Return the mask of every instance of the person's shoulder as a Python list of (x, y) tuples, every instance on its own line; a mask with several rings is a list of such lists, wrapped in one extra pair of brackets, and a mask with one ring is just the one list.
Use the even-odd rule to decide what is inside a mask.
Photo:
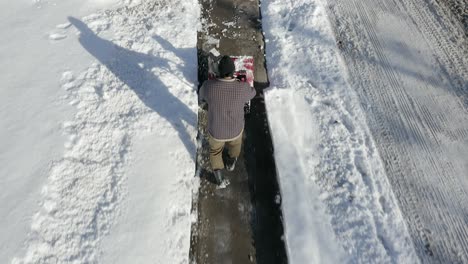
[(208, 83), (206, 84), (216, 82), (216, 79), (207, 79), (207, 81), (206, 79), (204, 83)]
[(244, 86), (249, 86), (249, 84), (247, 82), (243, 81), (240, 80), (236, 78), (234, 81), (231, 82), (237, 84), (235, 85)]
[(240, 82), (243, 87), (246, 88), (250, 88), (251, 87), (249, 83), (244, 81)]
[(217, 82), (216, 79), (208, 79), (210, 80), (205, 80), (203, 84), (205, 86), (210, 86)]

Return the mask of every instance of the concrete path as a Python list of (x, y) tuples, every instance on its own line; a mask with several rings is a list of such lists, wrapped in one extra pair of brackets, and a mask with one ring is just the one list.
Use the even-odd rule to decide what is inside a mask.
[(206, 111), (199, 110), (199, 139), (202, 143), (202, 148), (198, 150), (197, 160), (201, 181), (198, 199), (194, 199), (193, 207), (197, 214), (197, 222), (193, 224), (190, 258), (193, 263), (287, 263), (287, 259), (284, 242), (281, 238), (283, 234), (280, 205), (275, 203), (275, 196), (279, 194), (271, 140), (261, 90), (269, 85), (265, 66), (263, 37), (261, 27), (261, 19), (258, 1), (224, 0), (201, 0), (203, 29), (198, 38), (199, 72), (200, 85), (207, 77), (207, 57), (210, 50), (215, 47), (220, 53), (233, 56), (246, 55), (253, 56), (255, 61), (255, 87), (260, 94), (252, 102), (251, 113), (246, 119), (243, 151), (234, 172), (224, 172), (231, 184), (222, 190), (214, 185), (207, 152), (208, 148), (206, 137)]

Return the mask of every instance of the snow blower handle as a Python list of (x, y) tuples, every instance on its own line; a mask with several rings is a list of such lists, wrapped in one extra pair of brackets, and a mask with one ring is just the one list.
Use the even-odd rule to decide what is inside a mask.
[(246, 82), (247, 80), (247, 76), (244, 74), (237, 74), (235, 78), (242, 82)]

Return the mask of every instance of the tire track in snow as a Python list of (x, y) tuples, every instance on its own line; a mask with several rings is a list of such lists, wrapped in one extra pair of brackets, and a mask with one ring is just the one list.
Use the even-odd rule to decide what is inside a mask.
[[(372, 24), (369, 22), (365, 13), (362, 13), (366, 11), (362, 5), (355, 4), (355, 9), (359, 14), (360, 18), (369, 30), (367, 32), (370, 39), (374, 44), (376, 48), (377, 57), (386, 60), (379, 42), (378, 41), (374, 30), (369, 29), (373, 29)], [(380, 96), (381, 100), (385, 102), (385, 107), (389, 109), (395, 105), (397, 109), (398, 107), (397, 102), (399, 101), (393, 96), (392, 101), (388, 102), (384, 100), (383, 94), (376, 93), (378, 94), (373, 96)], [(399, 85), (394, 83), (395, 79), (392, 73), (388, 66), (379, 74), (389, 76), (390, 81), (391, 80), (390, 84), (395, 87)], [(422, 231), (423, 232), (421, 236), (423, 238), (422, 242), (426, 245), (430, 244), (429, 243), (428, 235)], [(401, 134), (405, 131), (397, 130), (398, 136), (404, 138), (408, 138), (408, 134)], [(420, 217), (416, 216), (416, 222), (418, 225), (418, 230), (424, 230), (420, 224), (419, 218)], [(397, 164), (399, 159), (398, 156), (392, 156), (394, 160)], [(415, 197), (411, 197), (410, 200), (414, 207)], [(407, 110), (406, 106), (405, 108), (406, 112)], [(393, 102), (393, 104), (389, 103)]]
[[(266, 94), (266, 103), (274, 105), (274, 96), (289, 92), (297, 94), (304, 94), (305, 99), (310, 105), (310, 110), (317, 121), (317, 129), (320, 134), (319, 150), (313, 152), (319, 155), (319, 164), (315, 167), (307, 164), (306, 168), (309, 178), (300, 184), (317, 184), (320, 192), (320, 199), (326, 206), (336, 238), (345, 251), (350, 263), (366, 263), (371, 262), (386, 263), (415, 262), (416, 256), (406, 229), (401, 220), (401, 216), (383, 170), (381, 161), (366, 125), (356, 96), (343, 79), (339, 61), (335, 54), (335, 43), (321, 1), (273, 1), (263, 1), (265, 13), (266, 37), (270, 40), (267, 46), (268, 63), (271, 71), (271, 85), (276, 88)], [(303, 151), (300, 158), (312, 160), (316, 159)], [(292, 178), (288, 178), (288, 183), (293, 180), (302, 181), (299, 174)], [(291, 255), (302, 248), (292, 248)], [(286, 236), (287, 241), (299, 238)], [(303, 71), (304, 64), (309, 70)], [(287, 223), (289, 217), (286, 213), (285, 218)], [(273, 115), (272, 119), (280, 117)]]
[(468, 81), (468, 71), (465, 69), (468, 64), (468, 45), (468, 39), (454, 35), (447, 37), (447, 31), (459, 33), (457, 26), (452, 24), (445, 18), (440, 16), (434, 9), (440, 7), (431, 5), (430, 1), (417, 0), (419, 1), (392, 1), (402, 10), (409, 10), (413, 14), (411, 18), (418, 27), (427, 44), (430, 45), (440, 61), (440, 65), (447, 73), (450, 77), (448, 80), (453, 88), (452, 92), (456, 94), (464, 100), (465, 108), (468, 107), (468, 98), (465, 96), (468, 89), (467, 79)]
[[(414, 102), (410, 101), (412, 108), (416, 115), (415, 116), (416, 121), (418, 121), (421, 126), (417, 126), (420, 144), (423, 146), (426, 152), (429, 156), (429, 160), (435, 171), (438, 175), (443, 175), (443, 171), (439, 170), (439, 169), (432, 155), (434, 150), (428, 146), (430, 145), (420, 141), (424, 139), (423, 138), (424, 125), (427, 124), (431, 127), (431, 122), (424, 122), (420, 116), (418, 116), (419, 113), (417, 112), (418, 108), (418, 102), (415, 100)], [(454, 197), (447, 197), (446, 193), (436, 193), (436, 200), (443, 201), (448, 199), (451, 200), (449, 204), (456, 203), (458, 199), (451, 199)], [(402, 93), (398, 98), (412, 98), (406, 93)], [(450, 166), (446, 166), (446, 170), (450, 170)], [(440, 184), (443, 184), (443, 181), (439, 181)], [(459, 193), (463, 194), (463, 190)], [(452, 221), (452, 218), (447, 220)], [(454, 186), (458, 186), (455, 183)], [(443, 208), (437, 208), (440, 210)], [(441, 225), (440, 228), (444, 228)], [(411, 111), (408, 113), (411, 114)], [(457, 223), (456, 225), (461, 223)], [(427, 83), (430, 84), (430, 82)], [(408, 116), (405, 117), (408, 118)]]
[[(395, 1), (394, 6), (399, 8), (388, 8), (381, 4), (373, 2), (354, 2), (354, 6), (336, 5), (335, 13), (342, 18), (358, 17), (362, 24), (354, 23), (354, 32), (342, 27), (347, 24), (340, 21), (335, 22), (343, 42), (356, 41), (355, 45), (361, 51), (345, 49), (345, 58), (350, 65), (357, 65), (348, 69), (356, 76), (367, 81), (354, 80), (361, 97), (381, 108), (372, 110), (369, 121), (374, 132), (396, 193), (413, 234), (414, 239), (423, 260), (429, 255), (440, 261), (466, 261), (467, 249), (467, 235), (466, 222), (462, 217), (466, 209), (467, 194), (466, 185), (460, 177), (463, 173), (463, 161), (459, 159), (443, 161), (441, 159), (450, 159), (448, 148), (452, 142), (463, 141), (463, 135), (467, 135), (466, 121), (466, 109), (462, 106), (459, 96), (464, 87), (450, 81), (453, 77), (466, 76), (458, 55), (461, 51), (446, 41), (439, 28), (434, 26), (433, 19), (425, 12), (424, 23), (412, 24), (406, 14), (408, 8), (401, 7), (402, 3), (409, 4), (403, 1)], [(420, 48), (420, 62), (432, 62), (430, 72), (435, 70), (439, 78), (426, 77), (420, 72), (424, 68), (418, 68), (411, 72), (402, 68), (397, 56), (391, 56), (392, 40), (399, 43), (400, 51), (411, 51), (410, 47)], [(413, 43), (404, 42), (410, 39), (416, 40), (423, 38), (418, 30), (427, 28), (431, 24), (432, 35), (438, 34), (437, 42), (426, 35), (419, 46)], [(382, 22), (397, 28), (403, 37), (395, 37), (392, 31), (380, 36), (377, 32), (383, 28)], [(412, 15), (428, 11), (423, 5), (411, 3), (414, 8), (408, 13)], [(454, 62), (453, 72), (436, 69), (441, 64)], [(356, 39), (364, 34), (368, 37), (370, 45)], [(452, 105), (441, 104), (435, 99), (441, 96)], [(400, 115), (397, 121), (394, 116), (385, 116), (384, 111)], [(369, 76), (379, 76), (383, 80), (369, 79)], [(399, 20), (392, 19), (390, 12), (398, 16)], [(434, 113), (437, 119), (428, 111), (429, 106)], [(452, 135), (448, 142), (444, 135)], [(427, 93), (418, 95), (418, 89)], [(444, 233), (442, 241), (437, 238)], [(439, 47), (443, 52), (442, 56), (439, 51)], [(430, 46), (437, 43), (436, 48)], [(406, 146), (401, 140), (407, 141)], [(452, 213), (446, 208), (452, 208)], [(444, 60), (437, 59), (444, 56)]]
[[(415, 118), (422, 126), (416, 126), (418, 137), (419, 142), (424, 148), (429, 157), (428, 157), (431, 164), (438, 175), (443, 175), (445, 170), (440, 170), (436, 163), (436, 162), (432, 155), (434, 151), (429, 145), (430, 143), (423, 142), (423, 128), (426, 123), (431, 127), (431, 122), (423, 122), (426, 121), (417, 115), (420, 114), (416, 111), (419, 105), (417, 101), (414, 102), (410, 101), (412, 105), (408, 107), (412, 107), (414, 112), (415, 110), (416, 118)], [(449, 206), (451, 204), (456, 204), (459, 200), (455, 198), (451, 197), (447, 197), (446, 193), (440, 193), (436, 192), (437, 197), (436, 200), (441, 200), (443, 201), (447, 199), (452, 200), (445, 206)], [(402, 102), (401, 98), (411, 98), (409, 94), (404, 92), (404, 90), (400, 88), (404, 86), (400, 84), (399, 86), (395, 86), (394, 88), (402, 92), (398, 97)], [(459, 195), (466, 196), (466, 194), (463, 189), (458, 188), (458, 186), (454, 181), (452, 186), (457, 186), (456, 191), (458, 191)], [(411, 114), (411, 110), (407, 111), (407, 112), (405, 117), (409, 119)], [(452, 166), (446, 166), (445, 171), (451, 171)], [(456, 226), (462, 226), (461, 223), (452, 223)], [(384, 59), (387, 61), (388, 69), (390, 68), (390, 64), (386, 58)], [(366, 10), (364, 6), (361, 6), (359, 10)], [(459, 230), (462, 234), (467, 232), (464, 230)], [(444, 184), (444, 181), (439, 181), (439, 184)], [(450, 217), (448, 221), (453, 221)], [(391, 76), (395, 78), (395, 75)], [(452, 179), (449, 176), (448, 179)], [(437, 208), (440, 210), (443, 208)], [(460, 236), (458, 239), (462, 239)]]
[[(363, 8), (361, 7), (352, 7), (352, 8), (357, 10)], [(373, 40), (375, 40), (374, 36), (372, 35), (369, 37)], [(384, 106), (388, 107), (391, 105), (387, 104)], [(367, 23), (367, 25), (370, 25), (370, 23)], [(386, 135), (389, 133), (383, 133)], [(390, 138), (386, 137), (387, 140)], [(397, 157), (394, 157), (395, 160)], [(402, 136), (401, 134), (400, 136)]]

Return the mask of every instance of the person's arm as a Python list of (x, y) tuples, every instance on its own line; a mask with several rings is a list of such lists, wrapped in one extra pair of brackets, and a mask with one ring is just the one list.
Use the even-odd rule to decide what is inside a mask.
[(200, 89), (199, 88), (198, 99), (198, 104), (201, 105), (206, 99), (205, 100), (205, 95), (206, 91), (205, 93), (206, 87), (205, 88), (206, 82), (206, 80), (202, 85)]
[(247, 87), (246, 89), (247, 91), (246, 95), (247, 97), (246, 101), (249, 101), (254, 98), (256, 94), (256, 90), (247, 83), (245, 83)]

